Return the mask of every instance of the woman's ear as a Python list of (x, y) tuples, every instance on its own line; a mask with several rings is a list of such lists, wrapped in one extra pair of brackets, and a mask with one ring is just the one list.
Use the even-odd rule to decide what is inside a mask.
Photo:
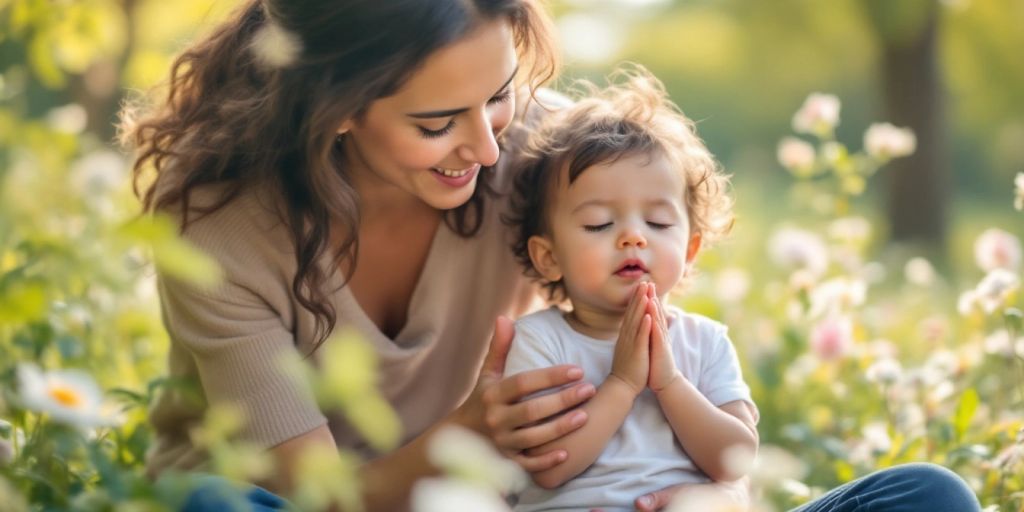
[(552, 242), (549, 238), (541, 236), (531, 236), (528, 241), (528, 251), (533, 266), (544, 279), (550, 282), (558, 282), (562, 277), (562, 272), (558, 263), (557, 258), (553, 250), (553, 246)]

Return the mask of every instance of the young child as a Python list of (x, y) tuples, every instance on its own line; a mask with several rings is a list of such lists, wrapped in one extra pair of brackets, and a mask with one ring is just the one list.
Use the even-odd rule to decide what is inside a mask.
[(683, 282), (701, 246), (731, 228), (731, 200), (726, 193), (727, 179), (694, 130), (693, 123), (671, 104), (660, 82), (641, 68), (624, 72), (625, 84), (600, 90), (586, 85), (589, 97), (552, 116), (530, 137), (528, 152), (516, 180), (512, 213), (505, 218), (517, 231), (514, 249), (529, 274), (541, 280), (556, 301), (567, 299), (571, 310), (553, 307), (519, 319), (505, 374), (566, 363), (580, 365), (597, 394), (580, 407), (589, 419), (581, 429), (536, 449), (537, 454), (561, 449), (569, 455), (563, 463), (532, 475), (534, 483), (518, 495), (517, 511), (561, 510), (633, 511), (637, 497), (675, 484), (736, 480), (757, 451), (757, 413), (724, 325), (666, 304), (667, 292)]

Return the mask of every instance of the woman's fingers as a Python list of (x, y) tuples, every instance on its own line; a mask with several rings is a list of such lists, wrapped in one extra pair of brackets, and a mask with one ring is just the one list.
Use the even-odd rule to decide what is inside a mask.
[(526, 371), (504, 378), (496, 385), (491, 387), (484, 392), (483, 399), (485, 403), (494, 404), (498, 403), (505, 404), (511, 404), (530, 394), (547, 389), (571, 383), (582, 378), (583, 372), (579, 367), (572, 365), (559, 365), (551, 367)]
[(516, 454), (511, 457), (516, 463), (526, 471), (530, 473), (535, 473), (549, 469), (563, 462), (567, 459), (567, 452), (563, 450), (555, 450), (544, 454), (534, 455), (528, 455), (524, 453), (520, 453)]
[(515, 428), (545, 419), (574, 407), (587, 400), (596, 394), (596, 388), (588, 382), (583, 382), (558, 392), (529, 399), (513, 405), (507, 408), (505, 417), (497, 418), (497, 428)]
[(517, 429), (501, 435), (497, 440), (499, 445), (507, 449), (522, 450), (542, 446), (547, 443), (560, 438), (574, 431), (584, 425), (587, 419), (587, 413), (581, 410), (569, 412), (558, 417), (533, 426)]

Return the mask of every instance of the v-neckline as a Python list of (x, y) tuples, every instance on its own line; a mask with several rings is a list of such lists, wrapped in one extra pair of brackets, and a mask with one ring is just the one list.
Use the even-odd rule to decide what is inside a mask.
[(449, 235), (450, 230), (443, 217), (439, 223), (429, 245), (427, 256), (413, 289), (407, 308), (405, 323), (393, 338), (387, 336), (375, 322), (367, 315), (347, 284), (340, 291), (341, 297), (349, 307), (340, 309), (348, 312), (348, 318), (357, 328), (360, 332), (371, 335), (379, 341), (386, 341), (398, 348), (414, 348), (414, 345), (402, 342), (403, 336), (407, 334), (418, 318), (415, 312), (419, 310), (418, 304), (423, 300), (423, 295), (429, 293), (429, 287), (424, 284), (428, 274), (434, 273), (434, 268), (440, 258), (438, 254), (442, 246), (441, 239)]

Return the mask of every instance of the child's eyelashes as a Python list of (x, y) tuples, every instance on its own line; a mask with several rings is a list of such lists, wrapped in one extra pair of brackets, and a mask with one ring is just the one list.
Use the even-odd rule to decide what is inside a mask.
[(673, 224), (660, 223), (652, 222), (647, 222), (648, 226), (649, 226), (654, 229), (658, 230), (662, 230), (672, 228)]
[[(438, 130), (432, 130), (418, 125), (418, 127), (423, 137), (430, 139), (442, 137), (450, 133), (455, 126), (455, 120), (453, 117), (444, 127)], [(487, 104), (492, 105), (507, 102), (512, 98), (512, 93), (509, 87), (502, 92), (488, 100)]]
[[(611, 222), (600, 224), (588, 224), (583, 226), (584, 230), (588, 232), (601, 232), (610, 228), (614, 224)], [(653, 222), (649, 221), (645, 223), (651, 228), (657, 230), (665, 230), (674, 226), (674, 224)]]

